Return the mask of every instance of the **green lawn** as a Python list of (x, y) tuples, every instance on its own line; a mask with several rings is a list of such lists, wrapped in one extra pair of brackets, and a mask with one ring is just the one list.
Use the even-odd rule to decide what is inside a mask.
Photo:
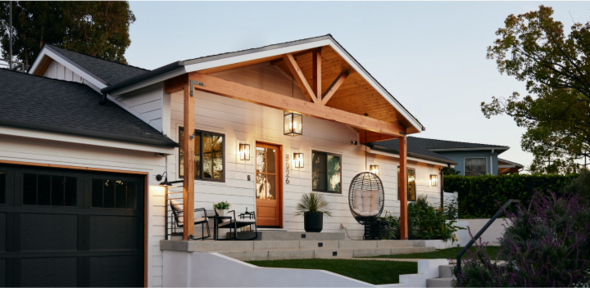
[[(386, 258), (417, 259), (435, 259), (439, 258), (448, 259), (456, 259), (457, 254), (464, 248), (462, 247), (455, 247), (451, 248), (438, 250), (432, 252), (420, 253), (407, 254), (387, 255), (372, 257), (370, 258)], [(492, 247), (488, 246), (486, 249), (487, 253), (492, 260), (496, 259), (500, 247)], [(469, 250), (473, 253), (475, 253), (475, 248), (471, 247)], [(464, 258), (470, 254), (466, 252), (463, 257)]]
[(319, 269), (328, 271), (373, 284), (388, 284), (399, 283), (399, 274), (413, 274), (417, 273), (417, 263), (413, 262), (386, 261), (370, 260), (351, 260), (329, 259), (295, 259), (293, 260), (257, 261), (248, 261), (248, 263), (262, 267), (289, 268), (312, 269)]

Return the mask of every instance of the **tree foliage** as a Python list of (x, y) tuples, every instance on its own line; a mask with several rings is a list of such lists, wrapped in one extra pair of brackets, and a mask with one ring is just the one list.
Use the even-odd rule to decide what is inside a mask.
[[(68, 1), (60, 2), (38, 1), (13, 1), (13, 55), (28, 66), (37, 56), (44, 44), (50, 44), (67, 49), (113, 61), (126, 63), (124, 55), (125, 51), (131, 42), (129, 38), (129, 27), (135, 20), (135, 16), (129, 8), (129, 3), (125, 1)], [(8, 58), (9, 51), (9, 1), (0, 2), (0, 42), (4, 48), (2, 52), (3, 58)]]
[(505, 114), (513, 117), (519, 127), (527, 128), (521, 143), (523, 150), (534, 153), (535, 158), (530, 167), (530, 172), (555, 173), (567, 173), (576, 172), (577, 166), (574, 161), (590, 154), (590, 58), (590, 22), (584, 24), (576, 23), (571, 26), (567, 35), (562, 22), (552, 19), (553, 11), (551, 7), (540, 6), (538, 10), (516, 16), (512, 14), (505, 19), (505, 27), (497, 30), (497, 38), (492, 46), (488, 47), (487, 58), (496, 60), (498, 71), (514, 77), (520, 81), (525, 81), (527, 91), (530, 95), (523, 97), (516, 91), (506, 99), (493, 97), (490, 103), (481, 102), (482, 113), (488, 118), (494, 115)]

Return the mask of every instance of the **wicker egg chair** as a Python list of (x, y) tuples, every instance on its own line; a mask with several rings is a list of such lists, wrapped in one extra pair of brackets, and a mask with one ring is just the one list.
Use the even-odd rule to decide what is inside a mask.
[(376, 220), (381, 214), (384, 208), (384, 190), (382, 182), (378, 176), (371, 172), (363, 172), (356, 175), (352, 181), (349, 190), (349, 207), (353, 216), (360, 224), (365, 225)]

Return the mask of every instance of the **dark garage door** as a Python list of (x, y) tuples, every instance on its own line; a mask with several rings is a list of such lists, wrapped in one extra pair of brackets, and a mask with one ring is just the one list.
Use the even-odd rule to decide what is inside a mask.
[(0, 286), (143, 286), (143, 206), (144, 176), (22, 166), (0, 165)]

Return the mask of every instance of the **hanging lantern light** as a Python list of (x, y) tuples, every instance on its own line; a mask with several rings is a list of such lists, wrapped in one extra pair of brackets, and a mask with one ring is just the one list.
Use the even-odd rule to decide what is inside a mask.
[(301, 114), (293, 113), (286, 113), (285, 111), (284, 118), (284, 135), (291, 136), (298, 136), (302, 135), (302, 116)]
[(303, 168), (304, 166), (303, 153), (293, 153), (293, 164), (295, 168)]
[(250, 145), (248, 144), (239, 143), (239, 152), (240, 160), (245, 161), (249, 161), (250, 159)]
[(375, 174), (378, 175), (379, 175), (379, 166), (377, 165), (370, 165), (370, 172)]

